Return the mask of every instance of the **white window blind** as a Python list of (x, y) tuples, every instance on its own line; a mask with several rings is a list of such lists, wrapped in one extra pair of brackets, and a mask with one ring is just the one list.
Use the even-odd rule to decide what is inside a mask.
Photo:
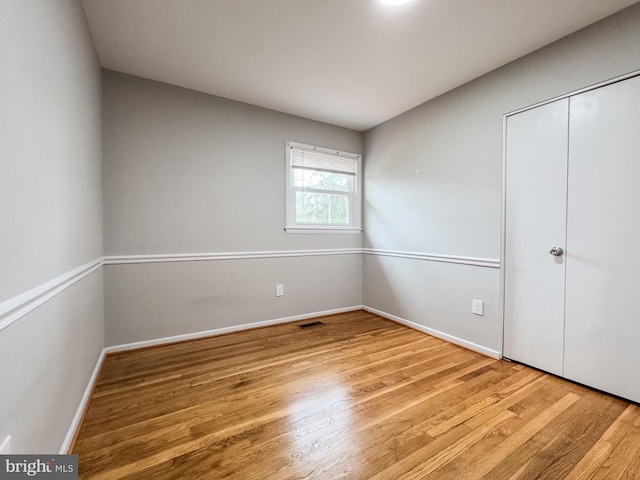
[(339, 173), (343, 174), (356, 175), (356, 170), (357, 158), (344, 157), (311, 151), (302, 150), (291, 147), (291, 164), (292, 168), (301, 168), (334, 173)]

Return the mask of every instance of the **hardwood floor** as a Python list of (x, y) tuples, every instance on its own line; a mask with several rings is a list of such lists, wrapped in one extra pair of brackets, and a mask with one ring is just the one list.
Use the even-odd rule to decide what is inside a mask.
[(85, 479), (286, 479), (512, 479), (640, 479), (640, 407), (513, 363), (496, 361), (362, 311), (321, 318), (325, 325), (302, 330), (292, 323), (171, 345), (108, 355), (73, 450), (79, 456), (80, 478)]

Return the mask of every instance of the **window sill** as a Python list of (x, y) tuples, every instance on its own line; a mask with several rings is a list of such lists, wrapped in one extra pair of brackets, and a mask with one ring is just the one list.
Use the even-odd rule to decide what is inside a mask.
[(333, 227), (335, 228), (327, 227), (298, 227), (285, 227), (285, 232), (288, 234), (356, 234), (362, 234), (362, 228), (355, 228)]

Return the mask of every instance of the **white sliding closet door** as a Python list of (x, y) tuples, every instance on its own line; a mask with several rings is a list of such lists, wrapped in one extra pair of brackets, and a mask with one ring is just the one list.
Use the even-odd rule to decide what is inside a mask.
[(564, 292), (565, 274), (564, 256), (549, 254), (553, 247), (565, 248), (566, 222), (568, 98), (507, 117), (506, 134), (506, 204), (505, 285), (504, 356), (559, 375), (563, 373)]
[(640, 402), (640, 227), (640, 76), (571, 97), (570, 105), (566, 301), (565, 320), (565, 377)]

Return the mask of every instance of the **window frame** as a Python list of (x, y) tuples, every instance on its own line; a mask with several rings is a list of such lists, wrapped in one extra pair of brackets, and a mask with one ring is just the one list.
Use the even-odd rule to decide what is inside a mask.
[[(362, 155), (354, 153), (287, 140), (285, 143), (286, 157), (286, 192), (285, 229), (286, 233), (318, 233), (341, 234), (361, 234), (362, 172)], [(334, 191), (337, 194), (347, 194), (349, 201), (349, 224), (309, 223), (297, 223), (296, 218), (296, 192), (301, 191), (300, 187), (295, 187), (292, 180), (293, 173), (292, 162), (292, 154), (293, 149), (299, 150), (322, 153), (354, 160), (356, 172), (353, 181), (353, 191), (347, 192)], [(321, 193), (331, 193), (331, 191), (322, 189), (307, 189), (307, 191), (315, 191)]]

